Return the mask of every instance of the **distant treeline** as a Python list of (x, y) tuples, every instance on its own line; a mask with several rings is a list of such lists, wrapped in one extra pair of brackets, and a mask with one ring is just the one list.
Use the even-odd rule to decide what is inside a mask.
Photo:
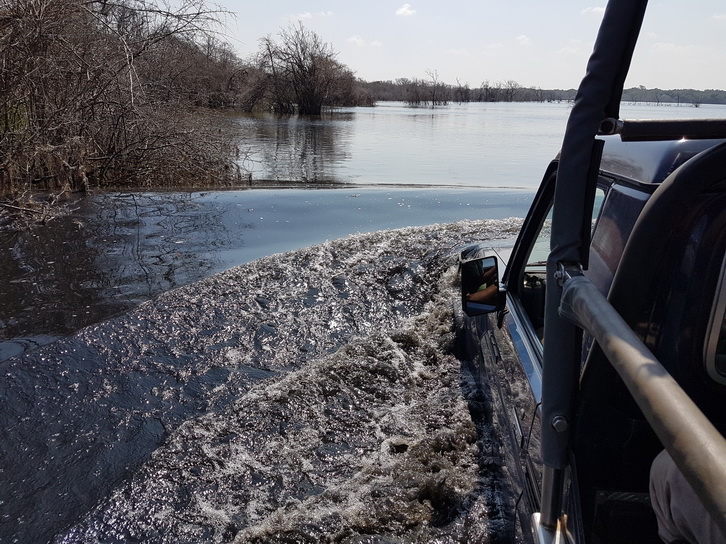
[(697, 107), (703, 104), (726, 104), (726, 91), (720, 90), (704, 90), (682, 89), (664, 90), (656, 88), (651, 90), (641, 86), (626, 89), (623, 94), (623, 102), (644, 102), (656, 104), (667, 104), (690, 105)]
[[(428, 79), (410, 78), (400, 78), (395, 80), (367, 82), (359, 79), (358, 84), (359, 89), (358, 96), (365, 96), (368, 102), (374, 103), (378, 101), (400, 101), (415, 105), (444, 105), (450, 103), (481, 102), (550, 102), (573, 101), (576, 95), (576, 89), (546, 89), (522, 86), (515, 81), (491, 82), (485, 81), (477, 87), (459, 83), (453, 85), (440, 82), (436, 73), (430, 71)], [(640, 86), (623, 90), (622, 102), (689, 105), (697, 107), (703, 104), (726, 104), (726, 91), (718, 90), (710, 90), (676, 89), (672, 90), (650, 89)]]
[(576, 90), (545, 90), (535, 87), (524, 87), (515, 81), (493, 82), (485, 81), (477, 87), (459, 83), (453, 85), (441, 82), (436, 72), (427, 72), (428, 79), (412, 78), (399, 78), (393, 81), (358, 82), (359, 87), (365, 92), (359, 93), (368, 96), (370, 102), (385, 101), (400, 101), (415, 105), (445, 105), (449, 103), (482, 102), (533, 102), (564, 101), (574, 99)]

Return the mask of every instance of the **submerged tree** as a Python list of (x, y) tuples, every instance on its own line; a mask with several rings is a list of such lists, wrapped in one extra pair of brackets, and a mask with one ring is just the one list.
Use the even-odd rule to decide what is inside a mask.
[(268, 87), (273, 109), (281, 113), (291, 113), (295, 111), (295, 106), (300, 114), (319, 115), (325, 106), (351, 102), (355, 79), (353, 73), (336, 59), (337, 55), (331, 45), (323, 42), (319, 35), (299, 23), (279, 31), (279, 41), (275, 41), (269, 36), (261, 40), (260, 65), (267, 72), (270, 82)]

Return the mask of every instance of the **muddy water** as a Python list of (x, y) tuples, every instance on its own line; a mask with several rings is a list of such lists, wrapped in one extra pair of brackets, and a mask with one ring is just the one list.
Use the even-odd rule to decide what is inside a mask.
[(163, 294), (127, 313), (2, 363), (0, 417), (5, 424), (2, 457), (0, 541), (34, 542), (459, 542), (461, 538), (493, 542), (510, 531), (506, 495), (501, 489), (501, 464), (487, 419), (471, 418), (470, 410), (482, 415), (483, 394), (451, 351), (456, 248), (467, 241), (511, 239), (520, 227), (517, 219), (437, 225), (359, 235), (261, 259)]
[(354, 233), (459, 220), (474, 217), (503, 218), (524, 215), (532, 194), (526, 191), (460, 190), (439, 187), (426, 189), (370, 188), (255, 190), (199, 193), (99, 193), (67, 204), (72, 213), (20, 232), (0, 228), (0, 361), (126, 311), (161, 293), (257, 258), (304, 247)]

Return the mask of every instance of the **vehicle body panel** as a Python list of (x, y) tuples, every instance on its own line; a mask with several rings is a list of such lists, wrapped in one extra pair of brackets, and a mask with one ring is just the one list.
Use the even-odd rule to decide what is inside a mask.
[[(541, 447), (543, 343), (538, 320), (543, 319), (545, 271), (537, 252), (547, 231), (558, 161), (551, 162), (507, 263), (502, 282), (506, 285), (506, 314), (499, 329), (494, 315), (465, 318), (467, 333), (479, 339), (476, 359), (483, 381), (490, 389), (495, 412), (499, 421), (517, 503), (517, 515), (526, 542), (535, 531), (531, 521), (532, 512), (539, 512), (543, 481)], [(582, 341), (580, 394), (577, 407), (578, 418), (573, 432), (571, 468), (566, 479), (570, 537), (576, 542), (590, 542), (596, 532), (601, 542), (659, 542), (647, 496), (649, 462), (663, 447), (617, 376), (586, 332)], [(707, 413), (716, 413), (724, 397), (723, 384), (717, 384), (703, 360), (709, 335), (713, 338), (714, 297), (724, 279), (723, 267), (726, 251), (726, 183), (694, 201), (688, 212), (673, 218), (674, 234), (654, 266), (652, 296), (646, 301), (637, 330), (644, 341), (678, 377), (693, 374), (691, 360), (698, 359), (696, 377), (685, 381), (685, 386)], [(689, 161), (700, 152), (720, 144), (722, 140), (693, 142), (621, 143), (607, 138), (597, 184), (603, 195), (595, 207), (588, 268), (584, 273), (604, 296), (608, 294), (620, 269), (624, 251), (635, 226), (666, 172)], [(537, 276), (542, 280), (541, 292), (531, 285)], [(627, 526), (627, 519), (638, 520), (638, 527)], [(639, 170), (637, 160), (647, 163)], [(678, 371), (686, 363), (689, 371)], [(726, 309), (726, 295), (720, 305)]]

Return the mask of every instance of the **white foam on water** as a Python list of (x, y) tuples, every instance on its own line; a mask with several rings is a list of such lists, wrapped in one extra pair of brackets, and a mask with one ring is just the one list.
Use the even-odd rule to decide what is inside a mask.
[[(185, 543), (260, 542), (496, 542), (496, 533), (509, 531), (499, 477), (496, 452), (490, 452), (487, 467), (480, 464), (483, 444), (491, 441), (490, 421), (472, 421), (468, 405), (478, 395), (451, 349), (454, 339), (452, 305), (458, 302), (456, 263), (457, 249), (470, 241), (509, 239), (521, 223), (520, 219), (435, 225), (359, 235), (256, 261), (177, 291), (149, 305), (147, 316), (164, 303), (182, 303), (201, 312), (172, 314), (160, 321), (160, 334), (182, 335), (171, 350), (189, 357), (193, 346), (201, 354), (210, 353), (204, 345), (225, 346), (208, 356), (210, 367), (264, 372), (253, 382), (236, 379), (234, 372), (205, 394), (212, 408), (186, 420), (170, 432), (162, 446), (84, 519), (54, 540), (62, 543), (123, 542)], [(240, 330), (225, 326), (211, 334), (203, 323), (221, 320), (222, 315), (238, 316)], [(245, 291), (243, 299), (231, 293)]]

